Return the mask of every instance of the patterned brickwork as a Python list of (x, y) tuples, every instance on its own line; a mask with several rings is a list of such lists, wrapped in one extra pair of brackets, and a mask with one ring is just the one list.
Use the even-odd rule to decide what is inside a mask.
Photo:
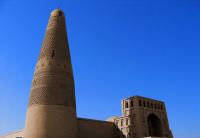
[(29, 106), (36, 105), (60, 105), (73, 107), (75, 108), (74, 82), (71, 62), (66, 30), (65, 23), (65, 18), (63, 12), (58, 16), (51, 16), (47, 27), (45, 36), (35, 70), (34, 77), (32, 83), (31, 91), (30, 95)]
[[(70, 58), (68, 46), (67, 47), (68, 43), (66, 39), (67, 37), (67, 36), (65, 28), (65, 21), (64, 22), (63, 17), (54, 17), (52, 18), (56, 18), (56, 20), (51, 18), (50, 18), (48, 27), (47, 28), (45, 38), (43, 42), (43, 44), (40, 55), (39, 59), (40, 59), (44, 57), (52, 57), (53, 51), (55, 56), (61, 60), (65, 60), (70, 61)], [(55, 22), (57, 23), (54, 23)], [(64, 51), (66, 52), (63, 52)]]

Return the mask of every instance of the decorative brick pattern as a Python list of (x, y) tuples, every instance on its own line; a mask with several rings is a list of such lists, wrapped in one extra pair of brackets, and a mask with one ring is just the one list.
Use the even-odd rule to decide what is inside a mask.
[(38, 62), (35, 69), (34, 78), (32, 82), (32, 86), (30, 95), (29, 106), (36, 105), (36, 104), (45, 105), (60, 105), (74, 107), (75, 109), (75, 106), (74, 82), (71, 62), (68, 44), (66, 29), (65, 24), (65, 20), (64, 16), (52, 16), (50, 17), (45, 36), (42, 46), (38, 61)]
[(46, 105), (67, 105), (67, 97), (66, 90), (62, 87), (47, 87), (43, 86), (42, 88), (42, 86), (37, 88), (32, 89), (30, 97), (31, 97), (29, 101), (29, 105), (39, 104)]

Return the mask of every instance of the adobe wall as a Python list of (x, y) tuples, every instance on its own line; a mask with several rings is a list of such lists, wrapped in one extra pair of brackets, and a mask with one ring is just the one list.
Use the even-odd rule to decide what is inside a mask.
[(116, 131), (115, 126), (113, 123), (104, 121), (95, 120), (80, 118), (77, 119), (78, 123), (79, 138), (116, 138), (117, 129)]
[[(103, 121), (88, 119), (81, 118), (77, 118), (78, 126), (78, 138), (117, 138), (117, 134), (119, 135), (120, 133), (117, 128), (114, 124), (114, 123)], [(0, 136), (0, 138), (22, 138), (23, 136), (23, 130), (15, 132), (9, 134), (5, 136)]]
[(0, 138), (22, 138), (23, 136), (23, 130), (19, 130), (21, 131), (14, 132), (4, 136), (0, 136)]

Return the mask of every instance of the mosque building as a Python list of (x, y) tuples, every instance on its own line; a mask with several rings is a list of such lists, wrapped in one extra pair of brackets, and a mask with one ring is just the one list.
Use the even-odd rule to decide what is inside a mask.
[(66, 29), (65, 18), (64, 13), (59, 9), (55, 9), (51, 14), (46, 31), (42, 46), (35, 69), (34, 75), (31, 88), (24, 129), (19, 131), (2, 136), (0, 138), (157, 138), (173, 138), (173, 136), (169, 126), (166, 109), (164, 102), (139, 96), (135, 96), (123, 99), (121, 103), (122, 109), (122, 117), (115, 116), (111, 117), (105, 121), (77, 117), (76, 108), (75, 90), (73, 73), (69, 48)]

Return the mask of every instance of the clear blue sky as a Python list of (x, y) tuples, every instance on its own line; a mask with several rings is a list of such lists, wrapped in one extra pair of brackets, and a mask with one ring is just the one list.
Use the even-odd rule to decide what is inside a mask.
[(85, 0), (1, 0), (0, 3), (0, 106), (0, 135), (5, 133), (23, 128), (30, 87), (36, 62), (44, 35), (50, 12), (55, 8), (59, 7), (62, 8), (66, 16), (69, 40), (73, 65), (76, 88), (77, 110), (78, 116), (103, 120), (113, 115), (121, 115), (121, 109), (120, 100), (128, 96), (139, 95), (165, 101), (167, 108), (170, 126), (174, 134), (175, 138), (200, 138), (200, 49), (200, 0)]

